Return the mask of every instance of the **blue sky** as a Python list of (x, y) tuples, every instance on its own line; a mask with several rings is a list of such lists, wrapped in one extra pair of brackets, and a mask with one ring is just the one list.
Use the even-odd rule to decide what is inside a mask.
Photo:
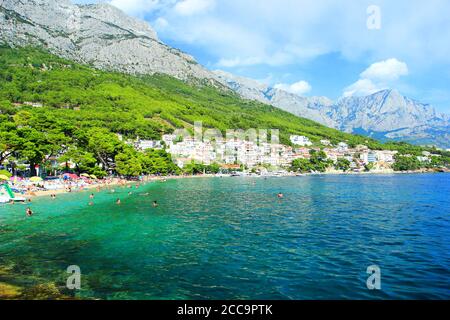
[[(334, 1), (330, 0), (103, 0), (116, 6), (129, 14), (149, 22), (156, 31), (161, 40), (192, 55), (202, 64), (211, 69), (221, 69), (239, 75), (256, 79), (304, 96), (320, 95), (335, 99), (342, 96), (367, 94), (385, 88), (396, 88), (405, 95), (425, 103), (430, 103), (442, 112), (450, 113), (450, 1), (444, 0), (413, 1), (349, 0)], [(92, 3), (101, 1), (89, 0), (76, 0), (77, 3)]]

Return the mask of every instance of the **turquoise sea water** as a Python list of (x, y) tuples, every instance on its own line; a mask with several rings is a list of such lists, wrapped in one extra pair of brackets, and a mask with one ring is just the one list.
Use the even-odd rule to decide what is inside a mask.
[[(25, 286), (33, 284), (29, 277), (61, 284), (68, 265), (78, 265), (82, 271), (81, 290), (75, 294), (79, 297), (110, 299), (396, 299), (417, 298), (450, 299), (450, 175), (446, 174), (315, 176), (268, 178), (203, 178), (171, 180), (164, 183), (154, 182), (133, 190), (133, 195), (128, 195), (129, 189), (117, 188), (115, 193), (105, 190), (95, 194), (94, 205), (88, 207), (88, 192), (58, 196), (56, 200), (45, 198), (36, 199), (31, 205), (35, 213), (33, 217), (25, 217), (25, 205), (0, 205), (0, 266), (10, 265), (17, 276), (13, 283)], [(381, 290), (373, 291), (366, 288), (367, 268), (377, 264), (381, 270)], [(159, 207), (152, 208), (152, 200), (158, 200)], [(117, 197), (123, 201), (120, 207), (114, 203)], [(285, 193), (283, 199), (277, 199), (277, 192)]]

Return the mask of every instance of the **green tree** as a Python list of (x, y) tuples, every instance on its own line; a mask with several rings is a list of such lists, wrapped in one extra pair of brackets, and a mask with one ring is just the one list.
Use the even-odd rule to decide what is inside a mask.
[(309, 159), (304, 158), (301, 158), (293, 160), (291, 167), (291, 170), (295, 172), (307, 173), (312, 171), (313, 166), (309, 160)]
[(312, 171), (325, 172), (328, 167), (333, 164), (332, 161), (327, 159), (327, 156), (325, 152), (321, 150), (317, 151), (311, 148), (310, 153), (310, 160), (309, 160), (312, 166), (311, 169)]
[(143, 172), (143, 170), (140, 159), (136, 151), (130, 147), (126, 148), (115, 156), (115, 162), (116, 166), (115, 169), (118, 174), (125, 176), (130, 176), (135, 177), (141, 175)]
[(185, 174), (194, 175), (201, 174), (206, 171), (206, 166), (205, 166), (202, 164), (196, 163), (193, 161), (190, 162), (183, 167), (183, 171)]
[(100, 128), (93, 128), (88, 131), (87, 136), (87, 150), (93, 154), (106, 171), (112, 168), (116, 156), (123, 148), (123, 144), (116, 135), (110, 132), (106, 129)]
[(91, 170), (97, 165), (97, 161), (93, 154), (75, 146), (72, 146), (68, 151), (59, 158), (59, 162), (62, 163), (71, 162), (75, 165), (76, 171), (78, 175), (84, 172), (91, 174), (95, 174)]
[(337, 170), (341, 170), (345, 172), (349, 170), (350, 168), (350, 161), (344, 158), (338, 158), (336, 162), (335, 167)]
[(8, 121), (6, 117), (0, 115), (0, 164), (4, 164), (5, 161), (15, 153), (20, 151), (23, 147), (24, 141), (17, 132), (17, 128), (13, 122)]
[(180, 174), (180, 169), (172, 160), (171, 155), (166, 152), (165, 150), (161, 149), (147, 149), (140, 157), (144, 173), (149, 174), (167, 175), (172, 174)]
[(421, 164), (417, 157), (408, 155), (400, 155), (398, 154), (394, 156), (395, 160), (395, 162), (392, 168), (396, 171), (402, 171), (417, 170), (421, 168)]
[(205, 169), (206, 173), (215, 174), (219, 173), (220, 171), (220, 165), (216, 163), (215, 163), (208, 165)]

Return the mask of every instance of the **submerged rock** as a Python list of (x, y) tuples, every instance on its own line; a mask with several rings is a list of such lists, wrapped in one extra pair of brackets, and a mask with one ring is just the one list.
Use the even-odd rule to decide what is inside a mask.
[(22, 293), (20, 287), (5, 283), (1, 282), (0, 283), (0, 299), (16, 299), (20, 297)]

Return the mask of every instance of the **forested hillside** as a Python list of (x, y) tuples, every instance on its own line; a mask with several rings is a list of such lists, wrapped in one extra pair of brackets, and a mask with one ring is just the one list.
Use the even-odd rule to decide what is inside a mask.
[(351, 145), (366, 144), (372, 149), (396, 149), (403, 152), (418, 153), (422, 148), (399, 143), (383, 144), (362, 136), (347, 134), (280, 110), (274, 107), (252, 101), (244, 100), (226, 89), (221, 90), (206, 85), (191, 85), (167, 76), (136, 77), (118, 73), (102, 71), (63, 59), (34, 48), (13, 49), (8, 47), (0, 47), (0, 164), (13, 157), (33, 164), (44, 163), (49, 157), (60, 155), (69, 151), (77, 153), (79, 157), (88, 156), (87, 167), (102, 163), (107, 167), (111, 165), (118, 154), (123, 151), (123, 146), (115, 134), (120, 133), (126, 138), (159, 139), (162, 134), (171, 132), (178, 127), (192, 128), (193, 121), (203, 121), (203, 128), (214, 127), (224, 132), (228, 129), (241, 128), (279, 129), (282, 142), (289, 144), (289, 134), (305, 135), (318, 144), (321, 139), (328, 139), (333, 142), (346, 141)]

